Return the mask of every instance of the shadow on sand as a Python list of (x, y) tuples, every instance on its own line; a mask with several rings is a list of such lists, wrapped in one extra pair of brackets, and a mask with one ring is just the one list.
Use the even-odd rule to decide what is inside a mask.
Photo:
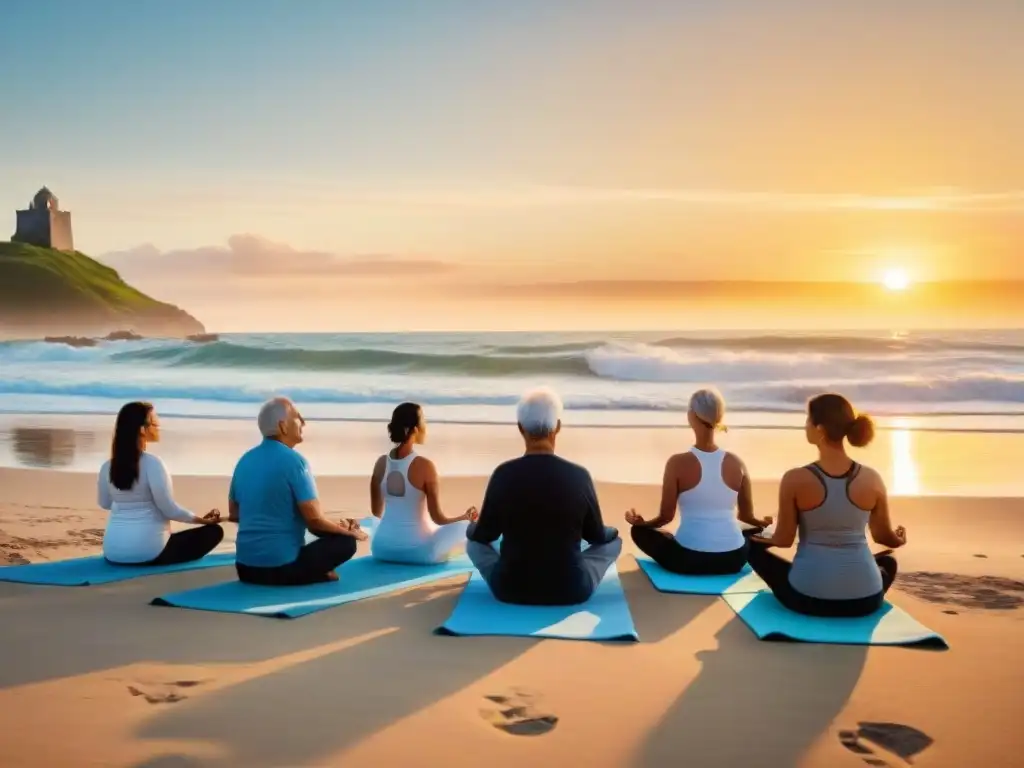
[(147, 603), (157, 595), (221, 582), (234, 577), (233, 568), (217, 568), (208, 570), (153, 576), (103, 586), (70, 588), (0, 583), (0, 606), (3, 612), (4, 630), (0, 637), (0, 651), (5, 659), (18, 659), (17, 663), (0, 664), (0, 689), (123, 667), (138, 662), (176, 664), (251, 663), (284, 656), (388, 628), (410, 626), (429, 633), (428, 623), (441, 620), (451, 611), (466, 577), (451, 578), (406, 591), (349, 604), (293, 620), (287, 620), (151, 606)]
[[(328, 756), (352, 746), (380, 730), (471, 685), (527, 651), (540, 641), (515, 637), (473, 637), (471, 652), (463, 652), (466, 640), (431, 634), (452, 611), (461, 586), (401, 613), (383, 625), (399, 627), (398, 631), (208, 694), (180, 709), (168, 709), (147, 722), (138, 734), (141, 739), (202, 741), (224, 750), (222, 759), (200, 761), (203, 766), (271, 766), (317, 764)], [(167, 754), (142, 764), (151, 768), (196, 765), (200, 762), (184, 755)], [(342, 618), (347, 632), (352, 621), (349, 612), (357, 603), (327, 612)], [(244, 716), (223, 718), (223, 712), (243, 712)], [(409, 602), (410, 592), (399, 599)], [(293, 626), (295, 622), (276, 622)]]
[(620, 578), (641, 643), (657, 643), (677, 632), (714, 604), (719, 598), (714, 596), (661, 593), (653, 587), (648, 577), (638, 567), (633, 570), (620, 573)]
[(718, 648), (697, 653), (702, 666), (698, 675), (671, 706), (651, 733), (632, 765), (653, 767), (675, 764), (680, 758), (680, 749), (685, 749), (686, 763), (709, 768), (741, 766), (748, 768), (773, 768), (797, 765), (804, 752), (824, 733), (847, 702), (863, 670), (868, 650), (866, 646), (847, 646), (758, 641), (742, 621), (733, 616), (717, 634)]

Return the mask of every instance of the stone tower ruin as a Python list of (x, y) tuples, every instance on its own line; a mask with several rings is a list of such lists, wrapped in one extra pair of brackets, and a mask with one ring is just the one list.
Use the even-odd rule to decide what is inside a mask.
[(71, 212), (60, 210), (58, 198), (45, 186), (36, 193), (26, 210), (17, 210), (16, 231), (10, 240), (18, 242), (69, 252), (74, 250), (71, 220)]

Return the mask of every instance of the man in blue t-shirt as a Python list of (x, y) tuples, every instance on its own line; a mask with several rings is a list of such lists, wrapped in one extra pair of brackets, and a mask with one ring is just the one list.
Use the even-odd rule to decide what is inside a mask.
[[(275, 398), (265, 403), (259, 412), (258, 425), (264, 440), (241, 457), (233, 473), (229, 493), (229, 520), (239, 524), (236, 542), (236, 570), (241, 581), (255, 584), (288, 586), (337, 580), (336, 568), (354, 556), (358, 541), (368, 538), (355, 520), (344, 520), (339, 524), (326, 519), (321, 512), (315, 481), (307, 460), (293, 448), (302, 441), (304, 420), (292, 402), (285, 398)], [(304, 546), (306, 529), (319, 538)]]

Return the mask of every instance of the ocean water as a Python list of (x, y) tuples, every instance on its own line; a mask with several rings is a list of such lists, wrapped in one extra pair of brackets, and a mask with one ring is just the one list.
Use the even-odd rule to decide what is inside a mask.
[(568, 414), (576, 423), (625, 426), (679, 423), (693, 388), (711, 383), (721, 388), (731, 411), (747, 423), (794, 423), (809, 396), (825, 390), (841, 390), (860, 408), (880, 416), (973, 417), (1024, 415), (1024, 330), (997, 331), (806, 334), (764, 332), (693, 333), (307, 334), (232, 334), (210, 343), (159, 340), (106, 342), (89, 349), (35, 341), (0, 342), (0, 413), (114, 413), (127, 399), (151, 399), (165, 417), (249, 418), (259, 403), (275, 393), (292, 396), (308, 418), (335, 420), (384, 419), (397, 402), (410, 399), (428, 406), (433, 420), (475, 423), (508, 422), (512, 406), (524, 390), (535, 385), (553, 385), (563, 396)]

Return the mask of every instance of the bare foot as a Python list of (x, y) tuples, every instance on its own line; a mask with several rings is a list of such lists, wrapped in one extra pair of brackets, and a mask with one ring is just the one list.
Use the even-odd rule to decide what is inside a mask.
[(339, 576), (336, 571), (332, 570), (327, 573), (326, 576), (326, 581), (339, 581)]

